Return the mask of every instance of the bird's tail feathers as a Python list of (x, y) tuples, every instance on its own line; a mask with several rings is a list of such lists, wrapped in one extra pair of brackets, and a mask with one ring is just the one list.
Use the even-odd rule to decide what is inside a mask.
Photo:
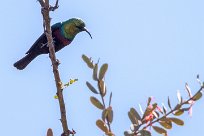
[(39, 55), (34, 53), (30, 53), (28, 54), (24, 57), (12, 65), (15, 65), (13, 66), (20, 70), (22, 70), (34, 59)]

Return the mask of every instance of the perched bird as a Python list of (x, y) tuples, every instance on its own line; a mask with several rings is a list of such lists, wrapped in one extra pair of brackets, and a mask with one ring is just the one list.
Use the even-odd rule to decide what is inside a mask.
[[(55, 51), (56, 52), (60, 50), (64, 47), (70, 44), (73, 40), (77, 34), (83, 31), (87, 32), (91, 38), (93, 38), (92, 37), (88, 30), (86, 29), (85, 24), (81, 19), (77, 18), (73, 18), (63, 22), (57, 23), (53, 25), (52, 24), (51, 30), (52, 28), (52, 34), (54, 43)], [(15, 63), (14, 62), (14, 67), (15, 67), (20, 70), (22, 70), (34, 59), (39, 55), (44, 54), (48, 54), (49, 52), (49, 48), (47, 45), (47, 39), (45, 33), (43, 33), (35, 42), (27, 52), (26, 51), (26, 56), (21, 59)]]

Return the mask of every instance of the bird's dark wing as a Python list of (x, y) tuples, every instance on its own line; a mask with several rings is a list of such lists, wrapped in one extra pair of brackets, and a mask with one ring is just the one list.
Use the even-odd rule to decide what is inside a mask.
[[(33, 51), (31, 50), (35, 50), (33, 49), (38, 48), (45, 45), (46, 43), (47, 45), (47, 39), (45, 33), (43, 33), (35, 42), (31, 47), (26, 53), (26, 54), (30, 54), (29, 53)], [(53, 25), (52, 26), (51, 28), (53, 33), (55, 31), (57, 30), (61, 27), (62, 23), (57, 23)]]
[(34, 50), (36, 48), (40, 47), (38, 46), (44, 46), (42, 45), (47, 43), (47, 39), (45, 34), (43, 33), (35, 42), (31, 47), (26, 53), (27, 54), (31, 53), (33, 49)]

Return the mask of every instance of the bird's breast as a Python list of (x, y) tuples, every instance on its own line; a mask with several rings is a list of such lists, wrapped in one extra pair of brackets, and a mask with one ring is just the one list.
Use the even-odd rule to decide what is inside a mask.
[(54, 39), (55, 37), (54, 41), (59, 42), (64, 46), (68, 45), (72, 42), (71, 41), (63, 36), (62, 35), (60, 30), (58, 29), (53, 32)]

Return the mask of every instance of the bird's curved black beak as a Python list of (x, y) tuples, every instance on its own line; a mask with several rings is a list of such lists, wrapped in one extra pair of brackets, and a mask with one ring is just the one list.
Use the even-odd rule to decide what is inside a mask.
[(91, 33), (88, 31), (86, 27), (83, 27), (82, 30), (83, 31), (87, 32), (91, 38), (92, 39)]

